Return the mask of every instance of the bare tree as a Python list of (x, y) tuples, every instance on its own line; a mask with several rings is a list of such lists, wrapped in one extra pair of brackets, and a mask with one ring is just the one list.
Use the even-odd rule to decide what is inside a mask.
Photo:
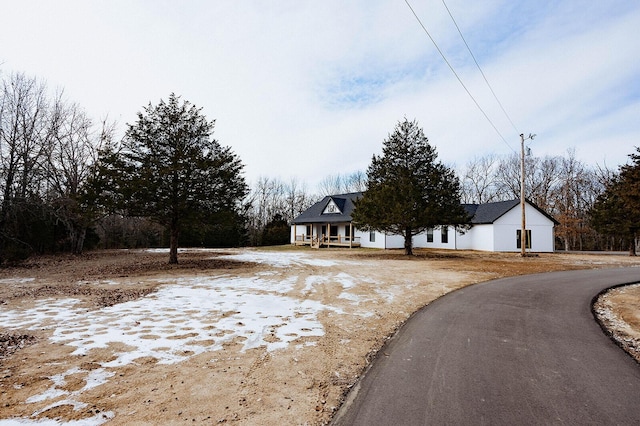
[(343, 184), (342, 179), (342, 175), (337, 174), (325, 176), (319, 183), (318, 186), (318, 190), (321, 196), (325, 196), (329, 195), (338, 194), (342, 192)]
[(68, 243), (72, 252), (79, 255), (82, 251), (87, 229), (96, 218), (96, 213), (92, 211), (92, 206), (83, 204), (81, 195), (82, 187), (94, 170), (93, 166), (96, 160), (98, 151), (101, 145), (112, 138), (113, 126), (106, 121), (102, 121), (102, 129), (96, 132), (92, 121), (78, 105), (66, 103), (60, 94), (56, 99), (51, 110), (50, 119), (49, 143), (46, 148), (46, 174), (48, 190), (47, 199), (55, 216), (66, 227)]
[(315, 202), (313, 195), (308, 191), (305, 183), (301, 183), (295, 178), (291, 178), (285, 187), (286, 207), (286, 211), (283, 216), (286, 220), (290, 222)]
[(567, 156), (561, 159), (558, 171), (558, 182), (553, 191), (552, 197), (553, 213), (559, 223), (555, 233), (563, 242), (564, 250), (583, 249), (583, 237), (591, 230), (588, 226), (586, 214), (598, 194), (594, 192), (592, 183), (594, 179), (593, 173), (588, 170), (585, 165), (576, 159), (574, 150), (569, 150)]
[(496, 166), (495, 175), (496, 193), (499, 200), (513, 199), (520, 197), (520, 160), (517, 154), (514, 154), (500, 160)]
[(298, 215), (316, 201), (314, 196), (309, 193), (305, 184), (300, 182), (295, 178), (291, 178), (287, 184), (277, 178), (260, 177), (252, 187), (248, 200), (248, 224), (249, 242), (253, 245), (261, 245), (265, 227), (274, 220), (284, 221), (289, 223)]
[(12, 74), (9, 80), (4, 80), (2, 86), (2, 97), (0, 103), (0, 148), (3, 204), (10, 202), (17, 198), (24, 198), (30, 193), (37, 189), (38, 170), (43, 151), (44, 140), (47, 132), (46, 123), (46, 117), (48, 106), (45, 94), (45, 86), (34, 78), (29, 78), (22, 74)]
[(362, 192), (366, 190), (367, 184), (366, 172), (361, 171), (357, 171), (349, 174), (340, 174), (328, 175), (321, 180), (318, 186), (318, 191), (322, 197), (323, 196), (339, 194), (343, 193)]
[(552, 206), (551, 199), (552, 193), (555, 187), (560, 183), (559, 176), (559, 172), (563, 158), (559, 157), (546, 156), (541, 158), (536, 157), (532, 157), (529, 166), (525, 175), (529, 192), (528, 198), (538, 206), (544, 210), (550, 210)]
[(13, 74), (2, 82), (0, 97), (0, 193), (2, 198), (0, 208), (0, 263), (4, 257), (6, 246), (9, 241), (19, 245), (28, 245), (17, 230), (10, 230), (9, 215), (18, 214), (20, 209), (24, 209), (28, 199), (38, 195), (41, 190), (41, 163), (47, 130), (46, 125), (47, 105), (45, 85), (34, 78), (27, 77), (23, 74)]
[[(13, 257), (37, 250), (55, 250), (62, 243), (62, 247), (79, 253), (82, 249), (87, 223), (87, 211), (80, 206), (79, 195), (95, 160), (96, 146), (103, 139), (111, 136), (113, 129), (105, 121), (101, 130), (96, 134), (93, 124), (79, 106), (64, 101), (61, 92), (52, 99), (48, 96), (46, 84), (21, 73), (15, 73), (0, 81), (0, 262), (7, 258), (9, 246)], [(61, 230), (66, 234), (63, 242), (58, 239)]]
[(485, 203), (495, 201), (499, 198), (496, 182), (496, 169), (498, 162), (498, 158), (493, 154), (482, 157), (476, 157), (467, 163), (461, 179), (462, 187), (462, 202), (467, 203)]
[(358, 192), (362, 192), (366, 191), (367, 187), (367, 174), (363, 171), (359, 170), (347, 175), (343, 178), (344, 184), (344, 192), (347, 193)]
[[(552, 157), (548, 156), (541, 158), (533, 156), (525, 156), (525, 197), (543, 209), (547, 209), (550, 205), (549, 199), (553, 188), (558, 182), (557, 177), (560, 157)], [(520, 164), (521, 160), (518, 154), (514, 154), (498, 162), (496, 169), (496, 175), (495, 179), (497, 187), (497, 198), (501, 200), (520, 198)]]
[(285, 186), (279, 179), (264, 177), (259, 177), (257, 181), (254, 185), (249, 196), (249, 209), (248, 213), (249, 217), (249, 236), (250, 244), (255, 245), (261, 245), (262, 232), (266, 224), (277, 214), (286, 210), (285, 191)]

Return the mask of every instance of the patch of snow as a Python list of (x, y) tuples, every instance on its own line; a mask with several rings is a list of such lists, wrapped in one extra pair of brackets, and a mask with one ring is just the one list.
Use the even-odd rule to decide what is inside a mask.
[(343, 292), (337, 297), (341, 299), (349, 300), (357, 304), (360, 302), (360, 297), (357, 295), (351, 293), (345, 292)]
[(145, 249), (144, 252), (153, 253), (169, 253), (169, 248), (147, 248), (149, 249)]
[(111, 420), (114, 416), (114, 412), (102, 412), (91, 417), (78, 420), (73, 420), (64, 422), (54, 419), (50, 419), (46, 418), (42, 419), (30, 419), (20, 418), (0, 419), (0, 426), (34, 426), (32, 425), (41, 426), (99, 426)]
[(330, 267), (337, 264), (334, 260), (318, 259), (307, 255), (303, 253), (281, 252), (249, 251), (245, 251), (237, 254), (219, 256), (220, 259), (224, 259), (265, 264), (280, 268), (290, 267), (296, 265), (302, 265), (326, 267)]
[[(178, 253), (193, 252), (209, 252), (213, 253), (220, 252), (227, 252), (229, 249), (209, 248), (187, 247), (178, 248)], [(153, 248), (143, 249), (142, 251), (150, 253), (169, 253), (170, 249), (167, 247), (163, 248)]]
[(354, 278), (350, 275), (346, 273), (342, 272), (335, 276), (335, 280), (340, 284), (342, 285), (343, 289), (348, 289), (353, 288), (356, 284)]
[(108, 285), (112, 286), (115, 285), (130, 284), (134, 284), (133, 282), (129, 282), (125, 280), (120, 281), (114, 280), (100, 280), (98, 281), (93, 281), (95, 282), (87, 281), (81, 281), (77, 283), (80, 284), (91, 284), (104, 285)]
[(395, 299), (395, 295), (393, 292), (389, 291), (385, 291), (380, 289), (376, 289), (375, 291), (377, 295), (378, 295), (384, 299), (387, 303), (391, 303)]
[[(112, 377), (115, 373), (106, 371), (102, 368), (96, 369), (88, 372), (84, 370), (74, 367), (61, 374), (55, 375), (48, 378), (53, 382), (52, 386), (40, 394), (27, 398), (26, 403), (35, 403), (58, 398), (62, 396), (67, 396), (67, 398), (53, 403), (33, 414), (33, 416), (37, 416), (50, 409), (63, 405), (71, 405), (77, 410), (85, 407), (87, 404), (79, 401), (76, 399), (85, 391), (98, 386), (106, 382), (108, 378)], [(71, 392), (58, 388), (65, 385), (67, 376), (81, 373), (88, 373), (85, 378), (85, 386), (75, 392)]]
[(115, 374), (115, 373), (106, 370), (102, 368), (91, 370), (85, 379), (85, 386), (78, 392), (82, 392), (99, 386), (107, 382), (107, 380)]
[(43, 401), (49, 399), (54, 399), (64, 395), (68, 395), (68, 392), (63, 390), (52, 387), (40, 394), (29, 397), (25, 402), (28, 403), (34, 403)]
[(330, 260), (313, 258), (311, 257), (306, 257), (302, 259), (300, 259), (300, 263), (311, 266), (328, 267), (334, 266), (338, 263), (337, 262)]
[(312, 275), (314, 276), (310, 276), (305, 279), (305, 286), (302, 291), (305, 292), (310, 292), (315, 291), (315, 286), (321, 284), (328, 282), (328, 277), (324, 276)]
[(198, 277), (177, 280), (144, 298), (92, 311), (78, 307), (76, 299), (46, 299), (37, 302), (34, 308), (23, 310), (0, 310), (0, 322), (6, 328), (52, 329), (51, 341), (75, 347), (74, 355), (83, 355), (95, 348), (105, 348), (111, 343), (123, 343), (128, 349), (116, 354), (116, 358), (102, 366), (107, 368), (126, 365), (141, 357), (153, 357), (163, 364), (170, 364), (207, 351), (222, 349), (222, 345), (238, 337), (244, 340), (243, 350), (264, 346), (270, 351), (283, 348), (300, 337), (319, 337), (325, 333), (317, 317), (318, 312), (325, 310), (341, 311), (313, 300), (301, 300), (283, 295), (293, 289), (297, 276), (279, 282), (258, 277), (242, 278), (209, 278)]
[(21, 284), (35, 281), (35, 278), (3, 278), (5, 279), (0, 279), (0, 284)]

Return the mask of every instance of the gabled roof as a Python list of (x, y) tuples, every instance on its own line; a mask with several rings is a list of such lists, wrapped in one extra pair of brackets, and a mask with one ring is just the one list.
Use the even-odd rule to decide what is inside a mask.
[[(504, 201), (481, 204), (464, 204), (463, 206), (468, 214), (472, 216), (471, 223), (474, 224), (491, 224), (493, 223), (505, 214), (520, 204), (520, 200), (516, 199)], [(528, 201), (527, 203), (556, 224), (559, 224), (556, 220), (534, 204)]]
[(468, 204), (462, 205), (465, 209), (472, 217), (471, 224), (490, 224), (494, 222), (513, 208), (519, 204), (519, 200), (509, 200), (505, 201), (481, 204)]
[[(354, 209), (354, 205), (353, 201), (363, 196), (361, 192), (355, 193), (342, 194), (326, 196), (320, 201), (314, 204), (294, 219), (292, 224), (317, 223), (328, 223), (349, 222), (352, 220), (351, 215)], [(326, 207), (332, 200), (340, 210), (340, 213), (322, 214)]]
[[(326, 196), (320, 201), (314, 204), (295, 218), (291, 223), (295, 224), (324, 223), (332, 223), (351, 222), (352, 218), (351, 215), (354, 209), (354, 201), (363, 196), (361, 192)], [(519, 199), (481, 204), (463, 204), (464, 208), (471, 217), (471, 224), (491, 224), (508, 212), (519, 205), (520, 201)], [(326, 207), (332, 200), (340, 210), (340, 213), (323, 214)], [(531, 202), (527, 201), (527, 203), (557, 225), (559, 223), (555, 219)]]
[(344, 212), (347, 198), (336, 198), (336, 196), (332, 196), (331, 198), (334, 202), (340, 211), (340, 212)]

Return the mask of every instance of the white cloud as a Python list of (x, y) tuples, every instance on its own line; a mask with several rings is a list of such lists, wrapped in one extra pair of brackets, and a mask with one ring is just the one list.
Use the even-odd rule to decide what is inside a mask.
[[(471, 157), (493, 152), (503, 154), (511, 152), (464, 92), (404, 2), (225, 2), (122, 2), (67, 1), (5, 2), (0, 37), (0, 65), (3, 72), (20, 71), (46, 79), (50, 85), (64, 87), (69, 98), (83, 105), (96, 120), (107, 113), (122, 124), (133, 121), (142, 107), (174, 92), (200, 107), (209, 118), (217, 121), (215, 136), (223, 145), (231, 145), (246, 165), (247, 177), (253, 180), (260, 176), (296, 177), (313, 185), (328, 174), (365, 169), (373, 153), (379, 153), (383, 140), (401, 118), (417, 119), (445, 162), (462, 165)], [(627, 2), (468, 2), (449, 0), (448, 5), (498, 96), (521, 132), (539, 134), (534, 146), (535, 155), (555, 155), (575, 146), (579, 157), (590, 164), (605, 161), (614, 166), (626, 161), (626, 155), (634, 150), (640, 128), (638, 83), (640, 46), (635, 40), (640, 20), (640, 6)], [(496, 104), (461, 41), (441, 1), (411, 2), (416, 12), (470, 90), (513, 149), (518, 147), (519, 137)]]

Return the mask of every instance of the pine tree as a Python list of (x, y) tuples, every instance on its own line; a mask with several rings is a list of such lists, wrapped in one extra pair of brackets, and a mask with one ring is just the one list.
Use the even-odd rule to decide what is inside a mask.
[(383, 143), (383, 156), (374, 155), (367, 171), (367, 188), (361, 199), (357, 201), (352, 221), (361, 229), (371, 230), (404, 236), (405, 255), (412, 255), (413, 237), (431, 228), (454, 225), (461, 229), (467, 228), (469, 219), (460, 202), (460, 183), (454, 172), (438, 161), (436, 150), (431, 145), (416, 121), (405, 120), (397, 124), (393, 133)]
[(171, 94), (167, 103), (162, 101), (156, 106), (148, 105), (143, 113), (139, 113), (137, 123), (128, 126), (123, 145), (120, 150), (109, 149), (104, 152), (100, 165), (103, 175), (95, 181), (104, 189), (108, 188), (113, 205), (123, 210), (129, 215), (147, 217), (166, 227), (170, 237), (170, 254), (169, 263), (178, 263), (177, 253), (180, 232), (185, 228), (208, 222), (221, 212), (238, 211), (248, 189), (242, 174), (243, 166), (239, 158), (227, 147), (223, 147), (212, 137), (214, 122), (208, 122), (199, 109), (187, 101), (181, 103), (178, 96)]
[(590, 212), (591, 224), (598, 232), (622, 238), (628, 242), (630, 255), (636, 256), (636, 242), (640, 233), (640, 148), (636, 148), (637, 153), (629, 154), (632, 163), (621, 166), (618, 176), (614, 178), (607, 184), (604, 192), (599, 196)]

